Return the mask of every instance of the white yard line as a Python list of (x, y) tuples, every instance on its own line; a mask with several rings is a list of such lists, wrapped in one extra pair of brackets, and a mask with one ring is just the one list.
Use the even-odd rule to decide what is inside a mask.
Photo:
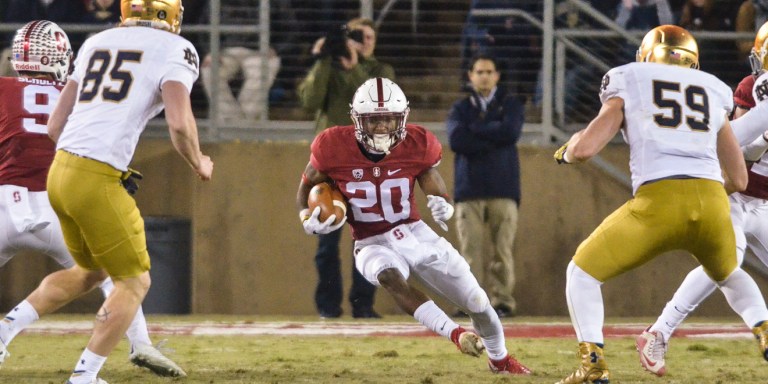
[[(429, 336), (433, 334), (417, 323), (410, 324), (378, 322), (342, 323), (314, 322), (202, 322), (198, 323), (184, 322), (151, 322), (149, 325), (151, 334), (164, 335), (193, 335), (197, 336), (236, 335), (323, 336), (337, 335), (346, 336)], [(680, 326), (679, 336), (701, 338), (752, 338), (751, 333), (747, 332), (741, 324), (697, 324)], [(92, 321), (40, 320), (27, 328), (26, 332), (36, 334), (89, 334), (92, 328)], [(549, 334), (560, 334), (570, 331), (570, 323), (515, 323), (504, 325), (505, 333), (517, 337), (545, 337)], [(644, 328), (645, 324), (606, 325), (606, 336), (621, 337), (636, 334)]]

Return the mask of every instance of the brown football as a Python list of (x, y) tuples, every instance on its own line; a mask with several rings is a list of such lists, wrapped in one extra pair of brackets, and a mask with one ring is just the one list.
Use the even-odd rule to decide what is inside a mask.
[(315, 207), (320, 206), (321, 212), (320, 210), (319, 221), (324, 222), (331, 214), (336, 214), (335, 224), (339, 223), (346, 214), (347, 208), (344, 198), (340, 191), (327, 183), (323, 182), (316, 185), (311, 189), (308, 198), (308, 205), (310, 213), (314, 211)]

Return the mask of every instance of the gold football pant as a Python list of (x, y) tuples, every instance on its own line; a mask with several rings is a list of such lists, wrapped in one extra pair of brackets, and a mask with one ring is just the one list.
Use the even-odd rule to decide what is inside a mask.
[(48, 174), (47, 188), (51, 204), (60, 220), (65, 241), (69, 251), (79, 266), (90, 270), (105, 269), (113, 279), (135, 277), (149, 270), (150, 266), (143, 221), (134, 199), (125, 191), (120, 182), (122, 172), (105, 163), (58, 150)]
[(687, 250), (699, 261), (711, 278), (718, 282), (726, 279), (737, 267), (735, 238), (730, 217), (729, 202), (722, 183), (705, 179), (675, 179), (658, 181), (638, 187), (635, 197), (607, 217), (593, 233), (579, 246), (573, 259), (576, 265), (601, 282), (635, 268), (668, 251)]

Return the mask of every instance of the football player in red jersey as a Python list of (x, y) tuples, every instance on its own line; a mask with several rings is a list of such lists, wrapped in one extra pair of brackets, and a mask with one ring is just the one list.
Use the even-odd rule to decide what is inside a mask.
[[(766, 110), (768, 106), (768, 73), (768, 23), (765, 23), (756, 36), (750, 60), (753, 72), (742, 79), (733, 95), (734, 105), (732, 127), (737, 138), (742, 145), (742, 151), (748, 163), (748, 184), (744, 191), (731, 194), (729, 200), (731, 211), (730, 215), (736, 236), (737, 260), (739, 264), (743, 263), (745, 251), (750, 250), (763, 264), (768, 265), (768, 195), (768, 130)], [(645, 349), (637, 348), (641, 355), (641, 363), (652, 373), (662, 377), (666, 372), (665, 355), (670, 337), (688, 315), (696, 309), (717, 287), (704, 271), (702, 267), (698, 267), (689, 273), (655, 322), (637, 338), (639, 344), (647, 340), (650, 347)], [(752, 330), (758, 341), (764, 358), (768, 359), (768, 324), (762, 323)], [(756, 114), (747, 112), (754, 108)]]
[[(31, 21), (17, 31), (13, 42), (11, 64), (20, 77), (0, 77), (0, 171), (0, 233), (7, 240), (0, 243), (0, 267), (22, 250), (36, 251), (51, 257), (66, 269), (73, 268), (75, 263), (65, 244), (59, 221), (49, 202), (46, 190), (46, 177), (55, 153), (55, 143), (49, 138), (46, 125), (70, 71), (72, 50), (66, 33), (55, 23), (43, 20)], [(42, 290), (43, 294), (33, 294), (16, 306), (0, 323), (0, 365), (9, 355), (6, 347), (16, 335), (42, 315), (57, 309), (66, 302), (48, 290)], [(147, 367), (159, 375), (174, 376), (185, 375), (183, 370), (152, 346), (143, 312), (140, 307), (127, 333), (131, 346), (130, 360), (137, 365)], [(89, 274), (89, 283), (94, 287), (99, 285), (106, 297), (113, 287), (113, 281), (100, 272)]]
[[(446, 231), (446, 221), (452, 217), (454, 210), (444, 182), (436, 167), (442, 158), (441, 145), (433, 134), (421, 126), (406, 123), (409, 111), (407, 98), (398, 85), (386, 78), (371, 78), (359, 87), (353, 99), (351, 114), (354, 125), (332, 127), (319, 134), (311, 145), (311, 155), (297, 192), (297, 203), (306, 234), (323, 234), (336, 230), (348, 221), (352, 228), (356, 269), (371, 283), (386, 288), (400, 308), (431, 330), (453, 341), (461, 352), (477, 357), (486, 349), (491, 371), (496, 373), (529, 374), (530, 370), (511, 357), (506, 349), (502, 325), (487, 296), (472, 274), (466, 261), (447, 240), (437, 234), (422, 220), (416, 208), (414, 195), (416, 181), (427, 196), (432, 218)], [(333, 226), (335, 214), (323, 222), (319, 222), (320, 207), (309, 213), (307, 199), (311, 188), (321, 182), (334, 182), (347, 200), (349, 207), (346, 219)], [(441, 296), (470, 315), (476, 333), (466, 330), (453, 321), (426, 294), (407, 283), (410, 276), (435, 294)]]

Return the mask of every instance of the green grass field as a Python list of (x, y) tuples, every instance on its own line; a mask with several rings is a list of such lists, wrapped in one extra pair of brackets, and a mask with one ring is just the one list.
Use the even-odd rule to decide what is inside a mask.
[[(460, 354), (448, 340), (434, 336), (354, 336), (335, 334), (323, 336), (231, 334), (226, 336), (175, 334), (167, 328), (208, 321), (231, 323), (242, 321), (243, 317), (196, 317), (148, 318), (152, 324), (162, 324), (152, 338), (156, 341), (167, 339), (168, 355), (187, 370), (189, 377), (182, 379), (159, 378), (145, 370), (134, 367), (128, 362), (128, 344), (123, 342), (113, 353), (102, 370), (101, 376), (110, 383), (402, 383), (429, 384), (472, 383), (553, 383), (570, 373), (578, 365), (575, 338), (507, 338), (507, 347), (518, 359), (534, 371), (533, 376), (517, 377), (493, 375), (487, 370), (485, 358), (473, 358)], [(677, 338), (672, 341), (667, 357), (668, 375), (662, 378), (652, 376), (640, 368), (632, 337), (614, 337), (606, 339), (606, 357), (612, 372), (612, 383), (739, 383), (744, 384), (768, 382), (768, 364), (759, 355), (754, 340), (746, 338)], [(0, 370), (0, 383), (64, 383), (89, 336), (81, 330), (69, 335), (36, 327), (16, 338), (9, 348), (11, 355)], [(410, 325), (416, 322), (406, 316), (387, 316), (386, 320), (361, 323), (342, 321), (343, 327), (353, 330), (362, 325), (368, 326), (378, 324), (384, 330), (395, 322)], [(246, 321), (257, 323), (276, 321), (323, 325), (312, 318), (250, 318)], [(84, 316), (55, 316), (53, 322), (89, 319)], [(528, 318), (505, 322), (505, 328), (514, 327), (517, 322), (544, 321)]]

